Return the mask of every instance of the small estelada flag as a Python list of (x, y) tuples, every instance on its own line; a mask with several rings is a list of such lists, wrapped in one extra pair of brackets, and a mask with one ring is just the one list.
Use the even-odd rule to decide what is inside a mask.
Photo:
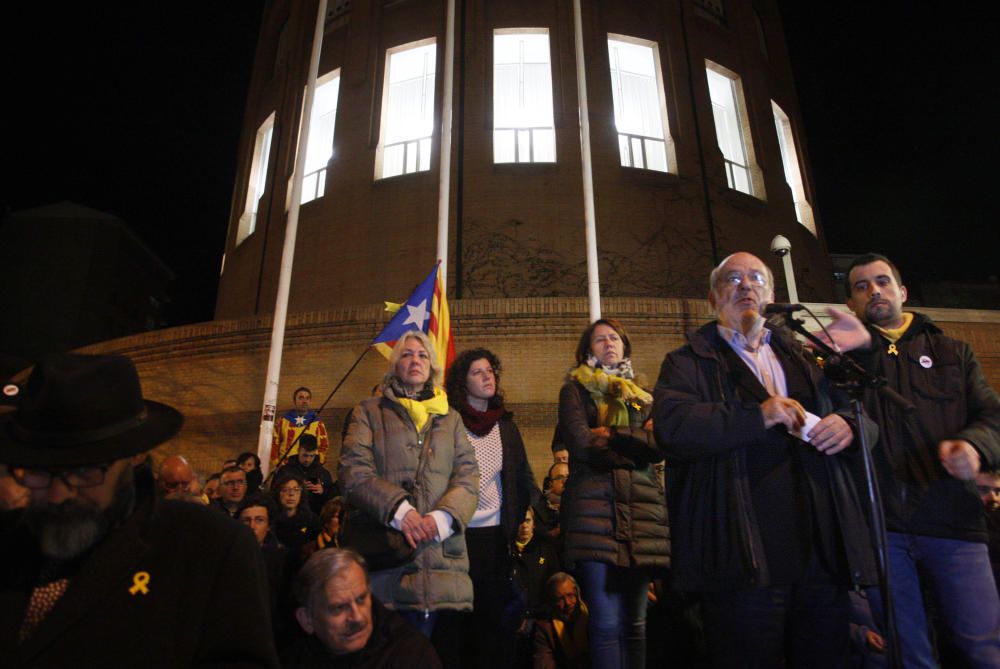
[(372, 342), (372, 346), (388, 359), (397, 340), (407, 331), (419, 329), (428, 335), (435, 347), (435, 352), (445, 371), (455, 358), (455, 351), (450, 330), (450, 318), (445, 291), (440, 279), (440, 261), (421, 283), (403, 304), (386, 302), (386, 310), (395, 314), (386, 326)]

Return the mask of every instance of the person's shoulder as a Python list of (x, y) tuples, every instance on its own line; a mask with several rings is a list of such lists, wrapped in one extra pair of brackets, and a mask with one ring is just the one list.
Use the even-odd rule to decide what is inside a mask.
[(207, 538), (215, 537), (229, 540), (246, 532), (246, 527), (230, 517), (207, 505), (184, 501), (164, 500), (159, 506), (153, 517), (157, 532), (180, 538), (188, 537)]

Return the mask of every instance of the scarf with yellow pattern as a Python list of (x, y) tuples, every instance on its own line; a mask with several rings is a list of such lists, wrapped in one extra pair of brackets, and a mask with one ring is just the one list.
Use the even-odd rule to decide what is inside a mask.
[(569, 372), (569, 376), (584, 386), (597, 406), (600, 426), (617, 427), (629, 427), (628, 405), (632, 405), (637, 410), (652, 403), (652, 396), (631, 380), (623, 377), (610, 374), (602, 368), (593, 368), (586, 364), (582, 364)]

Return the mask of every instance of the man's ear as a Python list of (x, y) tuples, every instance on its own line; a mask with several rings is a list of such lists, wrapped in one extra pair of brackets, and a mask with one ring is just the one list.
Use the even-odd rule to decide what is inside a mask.
[(902, 303), (906, 303), (906, 302), (908, 298), (908, 292), (906, 287), (902, 285), (900, 285), (901, 304)]
[(308, 634), (312, 635), (316, 631), (312, 623), (311, 617), (308, 612), (304, 607), (298, 607), (295, 611), (295, 616), (302, 629)]
[(714, 291), (710, 291), (708, 295), (708, 300), (713, 310), (717, 309), (716, 308), (716, 303), (714, 293)]

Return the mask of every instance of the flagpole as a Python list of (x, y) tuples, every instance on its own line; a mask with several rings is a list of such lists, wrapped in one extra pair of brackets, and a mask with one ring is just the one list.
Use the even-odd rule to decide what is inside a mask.
[(439, 269), (443, 287), (447, 289), (447, 265), (449, 241), (449, 219), (453, 96), (454, 64), (455, 0), (447, 0), (444, 60), (443, 87), (443, 100), (442, 104), (439, 181), (438, 214), (437, 258), (441, 264)]
[(585, 58), (582, 31), (582, 14), (579, 0), (574, 0), (574, 30), (580, 128), (581, 132), (581, 148), (585, 225), (585, 233), (589, 314), (591, 322), (601, 319), (600, 287), (596, 235), (596, 218), (595, 214), (588, 98), (587, 92)]
[(284, 243), (279, 274), (270, 348), (257, 452), (261, 462), (262, 475), (266, 477), (269, 473), (272, 442), (285, 329), (292, 268), (294, 257), (307, 144), (311, 120), (313, 100), (324, 34), (327, 0), (319, 0), (306, 88), (293, 179), (290, 207), (286, 224)]

